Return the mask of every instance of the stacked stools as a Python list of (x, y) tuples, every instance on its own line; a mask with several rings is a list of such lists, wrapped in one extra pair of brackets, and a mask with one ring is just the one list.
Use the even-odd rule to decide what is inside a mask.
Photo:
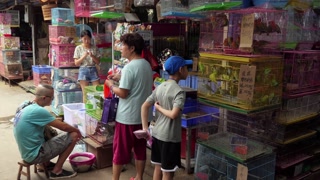
[(77, 81), (78, 75), (78, 69), (75, 65), (73, 57), (75, 48), (76, 36), (76, 28), (74, 25), (74, 13), (72, 9), (64, 8), (51, 8), (52, 20), (52, 25), (49, 25), (49, 34), (50, 50), (49, 57), (52, 68), (51, 70), (52, 84), (55, 90), (54, 95), (54, 100), (51, 105), (52, 111), (58, 116), (63, 116), (63, 111), (62, 104), (74, 103), (78, 103), (82, 102), (82, 92), (80, 87)]
[(0, 75), (9, 81), (10, 86), (11, 84), (11, 80), (22, 80), (23, 78), (23, 73), (21, 60), (20, 49), (20, 39), (19, 37), (5, 36), (1, 36), (0, 39), (1, 39), (0, 46)]

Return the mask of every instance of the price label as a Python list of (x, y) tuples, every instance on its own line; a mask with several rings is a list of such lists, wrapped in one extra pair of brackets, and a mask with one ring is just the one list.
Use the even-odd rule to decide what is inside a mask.
[(242, 65), (240, 66), (239, 77), (238, 92), (237, 96), (239, 99), (248, 100), (252, 100), (253, 98), (254, 89), (255, 81), (256, 70), (256, 66)]
[(8, 56), (13, 56), (15, 54), (11, 51), (9, 51), (5, 53), (7, 57)]
[(254, 14), (247, 14), (249, 15), (244, 15), (242, 18), (241, 24), (240, 41), (240, 48), (251, 48), (252, 46), (253, 41), (254, 23), (255, 17), (254, 19)]
[(247, 180), (248, 174), (248, 167), (247, 167), (243, 165), (238, 163), (237, 170), (237, 176), (236, 180)]

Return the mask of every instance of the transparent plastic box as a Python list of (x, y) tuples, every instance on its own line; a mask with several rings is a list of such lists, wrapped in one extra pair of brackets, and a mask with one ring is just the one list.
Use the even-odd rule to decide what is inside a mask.
[(182, 3), (187, 1), (170, 0), (162, 0), (161, 3), (161, 14), (164, 14), (170, 12), (189, 12), (189, 8), (188, 3)]
[(54, 97), (55, 105), (60, 105), (74, 103), (82, 103), (82, 91), (80, 90), (71, 90), (61, 91), (55, 90), (54, 93)]
[(0, 46), (2, 50), (7, 49), (11, 49), (15, 50), (20, 49), (20, 37), (11, 37), (1, 36), (1, 46)]
[(0, 53), (0, 62), (4, 63), (4, 64), (21, 63), (21, 55), (20, 50), (2, 50)]
[(73, 26), (75, 22), (74, 14), (74, 10), (73, 9), (63, 8), (52, 8), (51, 11), (52, 20), (51, 18), (52, 25), (63, 26)]
[(81, 88), (77, 80), (78, 80), (79, 69), (77, 68), (56, 68), (54, 67), (52, 72), (53, 82), (52, 84), (55, 89), (60, 90), (81, 90)]
[(114, 124), (104, 124), (100, 122), (101, 121), (87, 114), (85, 115), (86, 121), (86, 126), (87, 136), (88, 136), (93, 140), (98, 143), (104, 145), (108, 144), (112, 144), (114, 135)]
[(85, 114), (85, 115), (86, 131), (87, 135), (91, 135), (95, 133), (96, 128), (99, 121), (93, 117), (87, 114)]
[(10, 26), (13, 27), (19, 27), (20, 25), (20, 11), (18, 10), (8, 10), (7, 9), (6, 14), (8, 14), (11, 19)]
[(0, 63), (0, 73), (1, 75), (6, 77), (7, 78), (21, 78), (22, 80), (23, 76), (23, 72), (22, 65), (21, 63), (17, 63), (7, 64)]
[(73, 103), (69, 104), (64, 104), (62, 105), (64, 114), (64, 122), (79, 129), (83, 137), (86, 137), (86, 131), (85, 112), (85, 107), (84, 103)]
[(50, 43), (59, 44), (67, 44), (72, 42), (68, 39), (71, 38), (75, 38), (76, 36), (76, 27), (74, 26), (55, 26), (49, 25), (49, 41)]
[(32, 67), (32, 71), (39, 74), (51, 74), (51, 68), (53, 67), (46, 65), (33, 65)]
[(84, 103), (71, 103), (69, 104), (62, 104), (64, 115), (63, 113), (64, 118), (64, 122), (72, 126), (77, 127), (78, 125), (85, 126), (85, 116), (86, 110), (85, 112), (85, 107)]

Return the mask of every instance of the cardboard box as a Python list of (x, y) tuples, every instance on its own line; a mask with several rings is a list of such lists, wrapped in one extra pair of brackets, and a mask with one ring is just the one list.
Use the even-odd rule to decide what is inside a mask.
[(113, 144), (103, 145), (99, 144), (95, 142), (91, 139), (89, 138), (85, 138), (83, 141), (86, 143), (87, 151), (93, 153), (96, 157), (95, 167), (98, 169), (104, 168), (112, 166), (113, 152)]

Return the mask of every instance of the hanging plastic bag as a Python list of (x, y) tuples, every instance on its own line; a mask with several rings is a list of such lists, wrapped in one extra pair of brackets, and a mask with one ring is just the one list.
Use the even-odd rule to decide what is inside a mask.
[(105, 124), (115, 121), (116, 117), (117, 110), (119, 101), (119, 98), (115, 97), (115, 94), (113, 94), (112, 97), (109, 97), (104, 100), (103, 109), (101, 120), (101, 122)]

